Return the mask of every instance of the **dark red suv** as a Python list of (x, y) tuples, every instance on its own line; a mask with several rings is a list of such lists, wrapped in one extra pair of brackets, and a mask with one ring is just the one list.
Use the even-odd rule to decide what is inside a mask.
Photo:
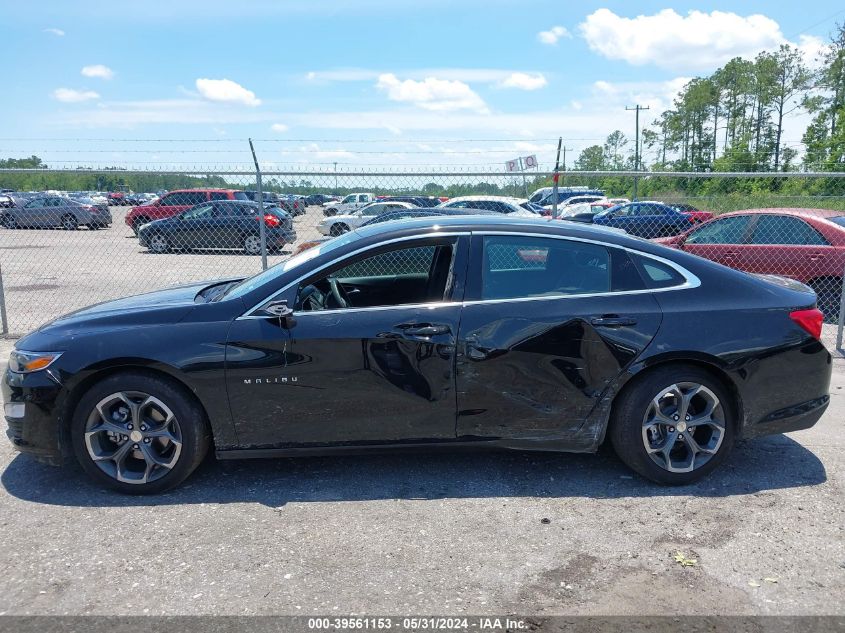
[(172, 217), (195, 205), (214, 200), (248, 200), (247, 194), (240, 190), (203, 188), (204, 189), (188, 189), (171, 191), (152, 203), (135, 207), (126, 214), (125, 223), (132, 228), (136, 236), (140, 226), (154, 220)]

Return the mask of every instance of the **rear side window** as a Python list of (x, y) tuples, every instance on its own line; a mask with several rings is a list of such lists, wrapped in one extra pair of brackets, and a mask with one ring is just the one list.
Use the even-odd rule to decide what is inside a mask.
[(753, 244), (790, 245), (827, 245), (827, 241), (811, 226), (807, 222), (795, 217), (776, 215), (761, 215), (758, 219), (751, 242)]
[(639, 256), (633, 256), (640, 267), (647, 285), (652, 289), (665, 288), (682, 285), (687, 281), (685, 277), (672, 267), (659, 261), (650, 258)]
[(603, 293), (611, 291), (611, 261), (608, 249), (600, 245), (559, 239), (512, 236), (488, 236), (483, 241), (482, 281), (481, 298), (485, 300)]
[(229, 195), (225, 192), (211, 192), (210, 195), (210, 199), (213, 200), (227, 200)]
[[(244, 192), (240, 191), (233, 192), (233, 199), (245, 201), (250, 199), (248, 195)], [(264, 196), (264, 200), (272, 200), (277, 199), (277, 197), (273, 197), (265, 193)]]

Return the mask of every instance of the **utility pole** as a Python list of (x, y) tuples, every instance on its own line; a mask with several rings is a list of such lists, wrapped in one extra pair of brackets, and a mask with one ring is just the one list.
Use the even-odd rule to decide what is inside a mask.
[(334, 194), (337, 195), (338, 187), (337, 165), (337, 162), (334, 162), (335, 182), (335, 189)]
[(563, 182), (560, 184), (565, 184), (565, 172), (567, 171), (566, 154), (567, 151), (573, 151), (573, 148), (562, 147), (563, 156), (562, 163), (562, 172), (564, 172), (563, 178)]
[[(651, 108), (647, 106), (643, 107), (638, 104), (633, 107), (626, 106), (626, 111), (635, 111), (635, 123), (636, 127), (635, 136), (635, 160), (634, 171), (638, 173), (639, 169), (640, 154), (639, 143), (640, 130), (639, 119), (640, 110), (648, 110)], [(634, 179), (633, 198), (635, 202), (638, 198), (637, 190), (638, 188), (638, 175), (635, 174)]]
[(266, 224), (264, 210), (261, 172), (254, 148), (252, 139), (250, 137), (249, 142), (250, 149), (253, 158), (256, 172), (256, 191), (258, 207), (259, 223), (259, 236), (261, 243), (261, 248), (262, 270), (267, 270), (266, 228), (265, 225)]

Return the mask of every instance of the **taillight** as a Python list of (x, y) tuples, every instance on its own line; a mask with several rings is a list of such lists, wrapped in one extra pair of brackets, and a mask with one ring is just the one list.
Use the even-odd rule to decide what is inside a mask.
[(275, 216), (271, 214), (266, 214), (264, 217), (265, 225), (269, 227), (276, 227), (280, 225), (280, 219)]
[(824, 316), (820, 309), (809, 309), (794, 311), (789, 314), (790, 318), (812, 336), (817, 339), (821, 339), (822, 327)]

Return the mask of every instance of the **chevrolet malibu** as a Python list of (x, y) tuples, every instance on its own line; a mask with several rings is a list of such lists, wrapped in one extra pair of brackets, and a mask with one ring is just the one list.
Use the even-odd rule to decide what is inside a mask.
[(504, 216), (458, 216), (414, 219), (366, 226), (310, 249), (251, 278), (190, 285), (104, 303), (59, 318), (18, 341), (3, 380), (5, 415), (13, 445), (43, 461), (61, 465), (73, 456), (96, 482), (127, 493), (156, 493), (186, 479), (212, 447), (219, 459), (388, 450), (468, 447), (593, 452), (608, 438), (623, 462), (645, 477), (662, 484), (687, 484), (707, 475), (726, 460), (736, 440), (811, 427), (828, 407), (831, 357), (819, 339), (822, 319), (813, 291), (796, 281), (750, 274), (601, 227)]

